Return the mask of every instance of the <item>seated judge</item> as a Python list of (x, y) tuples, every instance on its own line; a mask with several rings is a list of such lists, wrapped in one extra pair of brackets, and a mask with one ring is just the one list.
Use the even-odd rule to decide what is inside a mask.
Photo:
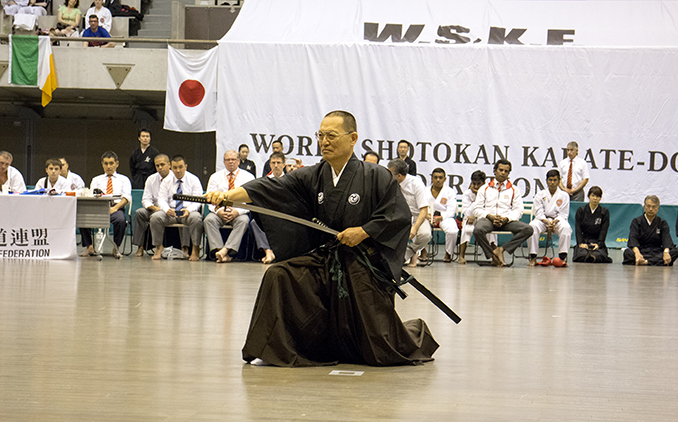
[(558, 170), (554, 169), (548, 171), (546, 176), (547, 188), (542, 190), (535, 194), (533, 206), (534, 220), (529, 224), (533, 227), (534, 232), (529, 240), (529, 266), (537, 266), (537, 256), (540, 234), (544, 232), (551, 234), (556, 233), (559, 237), (559, 258), (566, 263), (571, 239), (572, 230), (568, 220), (569, 216), (570, 196), (566, 192), (559, 188), (561, 176)]
[(369, 150), (363, 156), (363, 161), (375, 164), (379, 164), (380, 158), (380, 157), (376, 152)]
[[(120, 174), (116, 171), (119, 165), (119, 160), (117, 154), (112, 151), (106, 151), (101, 158), (101, 163), (105, 174), (94, 177), (91, 182), (90, 187), (92, 190), (99, 189), (106, 195), (118, 196), (116, 199), (111, 200), (110, 213), (110, 221), (113, 225), (114, 237), (114, 246), (112, 254), (116, 259), (121, 259), (123, 255), (119, 252), (119, 248), (125, 235), (126, 223), (124, 212), (126, 205), (131, 204), (132, 199), (131, 194), (131, 181), (125, 176)], [(84, 251), (79, 255), (83, 257), (94, 255), (94, 251), (90, 229), (80, 229)]]
[(13, 159), (12, 154), (6, 151), (0, 151), (0, 185), (3, 191), (7, 190), (9, 192), (20, 193), (26, 190), (24, 179), (20, 172), (15, 168), (11, 166)]
[(594, 186), (589, 189), (588, 193), (589, 203), (579, 208), (576, 213), (575, 218), (575, 227), (576, 245), (573, 252), (573, 262), (600, 263), (612, 263), (612, 259), (608, 256), (608, 252), (605, 244), (610, 221), (609, 211), (605, 208), (599, 205), (603, 194), (601, 187)]
[[(482, 170), (477, 170), (472, 173), (470, 187), (463, 193), (462, 200), (462, 207), (463, 223), (461, 233), (458, 263), (462, 265), (468, 263), (465, 258), (466, 250), (474, 231), (476, 218), (474, 214), (476, 196), (479, 188), (485, 184), (486, 175)], [(497, 239), (497, 235), (490, 233), (486, 236), (492, 249), (496, 249)]]
[(172, 224), (184, 224), (189, 227), (179, 229), (182, 248), (185, 256), (189, 254), (189, 241), (192, 241), (192, 248), (190, 254), (189, 261), (198, 261), (200, 257), (200, 242), (202, 238), (203, 228), (202, 216), (199, 210), (201, 204), (194, 202), (187, 202), (172, 199), (174, 194), (179, 194), (199, 196), (203, 194), (202, 186), (198, 177), (187, 171), (188, 166), (183, 156), (175, 155), (171, 160), (171, 174), (164, 178), (160, 185), (158, 196), (158, 202), (161, 212), (156, 212), (151, 215), (150, 222), (152, 239), (155, 249), (153, 260), (158, 260), (162, 259), (164, 231), (165, 226)]
[(678, 250), (673, 243), (671, 236), (669, 227), (667, 222), (657, 215), (660, 206), (660, 202), (658, 197), (654, 195), (650, 195), (645, 198), (644, 205), (644, 214), (632, 220), (627, 246), (628, 246), (623, 255), (623, 265), (651, 265), (655, 266), (666, 265), (672, 265), (678, 256)]
[(45, 169), (47, 176), (39, 179), (35, 186), (36, 189), (46, 189), (49, 193), (52, 189), (58, 193), (71, 190), (67, 180), (60, 175), (62, 166), (60, 160), (53, 158), (46, 160)]
[[(230, 262), (239, 250), (243, 236), (248, 228), (249, 220), (248, 210), (230, 207), (221, 207), (217, 209), (214, 205), (210, 205), (210, 213), (204, 218), (204, 229), (208, 239), (210, 251), (215, 251), (214, 255), (218, 263)], [(213, 174), (209, 179), (207, 191), (211, 192), (215, 191), (226, 192), (234, 189), (249, 181), (254, 180), (254, 176), (247, 171), (239, 168), (240, 160), (236, 151), (228, 149), (224, 154), (223, 160), (225, 168)], [(222, 240), (220, 229), (228, 224), (233, 226), (226, 242)], [(270, 159), (268, 162), (270, 168)]]
[(150, 219), (153, 214), (157, 212), (162, 212), (159, 205), (159, 198), (160, 186), (162, 182), (170, 173), (170, 160), (168, 156), (164, 154), (157, 154), (154, 159), (154, 163), (156, 172), (152, 174), (146, 179), (142, 199), (142, 207), (138, 208), (135, 212), (133, 223), (134, 231), (132, 244), (138, 246), (138, 250), (135, 254), (136, 257), (142, 257), (144, 253), (144, 247), (147, 230), (150, 224)]
[[(250, 221), (250, 228), (254, 237), (257, 248), (264, 251), (265, 255), (262, 259), (262, 263), (267, 264), (272, 263), (275, 259), (275, 255), (270, 245), (267, 236), (253, 217)], [(284, 154), (281, 152), (275, 152), (271, 154), (269, 161), (271, 171), (267, 177), (272, 179), (279, 178), (285, 175), (284, 170), (286, 166), (286, 160)]]
[[(524, 211), (522, 193), (519, 188), (508, 180), (513, 165), (507, 159), (499, 159), (494, 166), (494, 178), (478, 190), (474, 212), (476, 219), (474, 234), (476, 241), (482, 248), (487, 258), (492, 258), (492, 266), (505, 267), (504, 252), (511, 254), (526, 240), (534, 233), (531, 225), (519, 221)], [(486, 236), (493, 231), (509, 231), (513, 233), (513, 237), (504, 245), (491, 248)]]
[(59, 160), (61, 163), (61, 171), (60, 173), (62, 177), (66, 178), (69, 187), (68, 191), (75, 191), (84, 188), (85, 186), (83, 179), (79, 175), (74, 173), (69, 170), (69, 165), (65, 157), (60, 157)]
[(405, 261), (409, 267), (413, 267), (417, 266), (418, 253), (428, 244), (432, 237), (430, 224), (427, 219), (428, 215), (428, 204), (427, 189), (419, 177), (408, 174), (409, 167), (405, 161), (401, 159), (394, 159), (388, 163), (388, 169), (399, 184), (402, 193), (410, 210), (412, 217), (412, 226), (410, 231), (409, 240), (405, 254)]
[[(432, 171), (431, 182), (431, 187), (427, 191), (429, 206), (429, 215), (431, 223), (434, 227), (439, 227), (445, 234), (445, 255), (442, 262), (451, 262), (458, 235), (458, 226), (455, 218), (457, 206), (456, 194), (452, 188), (445, 184), (447, 177), (445, 171), (441, 168), (436, 168)], [(425, 247), (421, 252), (423, 260), (427, 256)]]

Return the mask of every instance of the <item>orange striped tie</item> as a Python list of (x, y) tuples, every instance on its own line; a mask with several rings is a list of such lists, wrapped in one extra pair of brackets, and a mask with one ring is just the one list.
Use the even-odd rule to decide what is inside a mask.
[(572, 176), (573, 164), (573, 160), (571, 160), (568, 173), (567, 179), (567, 183), (566, 185), (567, 189), (571, 189), (572, 187)]
[(235, 181), (235, 176), (233, 173), (229, 173), (228, 175), (229, 187), (228, 189), (229, 191), (235, 188), (234, 179)]
[(113, 193), (113, 188), (112, 177), (113, 176), (109, 175), (106, 189), (106, 194), (108, 195), (112, 195)]

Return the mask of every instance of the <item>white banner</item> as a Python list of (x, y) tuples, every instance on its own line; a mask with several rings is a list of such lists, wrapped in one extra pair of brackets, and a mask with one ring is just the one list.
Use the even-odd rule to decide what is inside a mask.
[(2, 218), (0, 222), (0, 258), (5, 259), (76, 259), (76, 229), (75, 225), (76, 211), (76, 198), (65, 196), (0, 195), (0, 214)]
[(164, 129), (183, 132), (207, 132), (216, 130), (217, 61), (218, 57), (216, 47), (204, 52), (200, 51), (178, 50), (168, 45), (168, 62), (165, 117), (164, 124)]

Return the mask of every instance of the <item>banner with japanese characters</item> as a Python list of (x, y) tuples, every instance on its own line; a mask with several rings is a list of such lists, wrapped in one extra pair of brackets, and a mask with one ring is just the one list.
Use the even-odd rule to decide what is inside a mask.
[(65, 196), (0, 195), (0, 259), (76, 259), (76, 229), (75, 225), (76, 211), (76, 198)]

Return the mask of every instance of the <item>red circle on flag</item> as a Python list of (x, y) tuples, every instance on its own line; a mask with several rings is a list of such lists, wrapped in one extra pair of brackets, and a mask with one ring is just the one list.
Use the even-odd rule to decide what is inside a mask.
[(182, 103), (188, 107), (195, 107), (201, 103), (205, 95), (205, 90), (203, 86), (199, 81), (195, 80), (185, 80), (181, 85), (179, 89), (179, 98)]

